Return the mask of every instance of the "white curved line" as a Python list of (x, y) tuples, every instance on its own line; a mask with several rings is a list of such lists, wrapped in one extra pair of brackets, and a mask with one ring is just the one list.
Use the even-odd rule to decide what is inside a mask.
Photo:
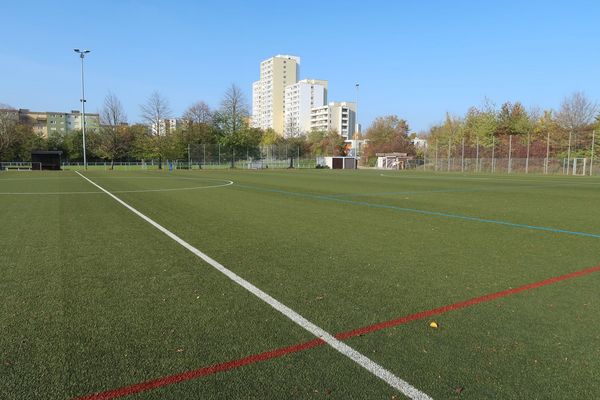
[[(114, 191), (111, 193), (132, 193), (155, 192), (165, 192), (174, 191), (195, 190), (215, 188), (230, 186), (234, 184), (234, 181), (229, 180), (210, 179), (216, 181), (223, 181), (227, 183), (219, 185), (188, 187), (182, 188), (160, 189), (127, 190), (121, 191)], [(98, 194), (103, 192), (99, 191), (89, 192), (85, 192), (80, 192), (0, 192), (0, 195), (62, 195), (85, 194)]]

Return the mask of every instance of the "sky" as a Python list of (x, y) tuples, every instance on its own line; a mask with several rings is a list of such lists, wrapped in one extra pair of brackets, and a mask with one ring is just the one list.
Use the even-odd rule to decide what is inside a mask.
[(122, 101), (130, 123), (140, 122), (140, 106), (154, 90), (160, 92), (169, 102), (175, 117), (199, 99), (215, 108), (232, 82), (242, 88), (250, 105), (252, 82), (259, 78), (259, 62), (279, 53), (301, 56), (300, 77), (329, 80), (329, 101), (356, 101), (355, 83), (359, 83), (358, 118), (364, 129), (377, 117), (394, 114), (407, 120), (413, 132), (424, 131), (443, 120), (446, 112), (459, 116), (488, 99), (497, 104), (520, 101), (527, 107), (558, 108), (564, 97), (581, 90), (593, 101), (600, 101), (600, 24), (600, 1), (412, 1), (257, 1), (105, 1), (0, 1), (0, 103), (38, 111), (68, 111), (80, 108), (80, 61), (72, 49), (83, 48), (92, 50), (85, 60), (87, 112), (99, 112), (106, 95), (111, 91)]

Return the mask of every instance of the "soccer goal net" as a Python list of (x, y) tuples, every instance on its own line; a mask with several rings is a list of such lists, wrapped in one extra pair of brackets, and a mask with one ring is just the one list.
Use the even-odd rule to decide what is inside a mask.
[(573, 159), (572, 168), (572, 175), (579, 175), (583, 176), (586, 175), (588, 166), (588, 159), (586, 158), (575, 158)]

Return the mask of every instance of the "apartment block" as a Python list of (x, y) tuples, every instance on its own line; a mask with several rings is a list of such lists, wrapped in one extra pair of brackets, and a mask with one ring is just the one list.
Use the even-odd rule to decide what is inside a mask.
[(280, 134), (284, 134), (285, 119), (285, 89), (288, 85), (297, 83), (299, 75), (300, 58), (295, 56), (287, 55), (277, 55), (261, 62), (260, 69), (260, 79), (253, 83), (252, 106), (252, 126), (263, 129), (271, 129)]
[[(74, 110), (69, 113), (61, 112), (43, 112), (31, 111), (28, 109), (10, 110), (14, 113), (19, 122), (24, 124), (28, 124), (32, 126), (34, 133), (45, 138), (52, 134), (63, 134), (70, 131), (82, 129), (82, 114), (78, 111)], [(99, 114), (86, 114), (85, 120), (86, 122), (86, 129), (92, 131), (100, 129), (100, 119)]]
[(311, 110), (317, 107), (321, 107), (327, 103), (327, 91), (328, 83), (326, 80), (304, 79), (285, 88), (285, 101), (284, 134), (287, 136), (294, 136), (311, 131)]
[(156, 123), (151, 124), (149, 128), (151, 134), (157, 136), (164, 136), (173, 133), (177, 128), (180, 123), (177, 119), (160, 119), (159, 121), (158, 128)]
[(352, 102), (330, 102), (329, 104), (319, 107), (315, 107), (311, 109), (310, 125), (310, 129), (314, 131), (335, 131), (348, 140), (353, 139), (356, 123), (356, 104)]

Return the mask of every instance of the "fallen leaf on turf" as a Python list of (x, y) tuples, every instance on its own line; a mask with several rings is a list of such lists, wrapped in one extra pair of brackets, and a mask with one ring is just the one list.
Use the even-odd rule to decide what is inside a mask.
[(464, 391), (464, 387), (457, 387), (454, 389), (455, 393), (460, 394)]

